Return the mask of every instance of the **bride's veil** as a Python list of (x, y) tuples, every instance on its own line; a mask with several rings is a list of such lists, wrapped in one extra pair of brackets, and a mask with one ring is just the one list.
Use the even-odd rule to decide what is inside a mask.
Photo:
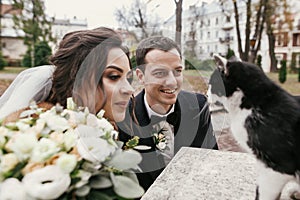
[(46, 65), (44, 66), (34, 67), (23, 71), (19, 74), (4, 93), (0, 98), (0, 120), (5, 117), (11, 113), (28, 106), (32, 100), (39, 102), (44, 101), (48, 96), (50, 92), (52, 85), (52, 75), (54, 71), (55, 67), (51, 65)]

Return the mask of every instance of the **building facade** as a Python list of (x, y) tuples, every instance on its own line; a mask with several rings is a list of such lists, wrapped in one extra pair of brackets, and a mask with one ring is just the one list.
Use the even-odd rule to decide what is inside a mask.
[[(4, 57), (8, 62), (12, 66), (20, 65), (20, 62), (27, 51), (27, 47), (24, 43), (24, 32), (21, 30), (14, 30), (13, 14), (20, 14), (20, 11), (13, 10), (11, 5), (7, 4), (2, 4), (2, 10), (1, 8), (2, 13), (1, 24), (1, 32), (0, 36), (1, 40), (2, 53)], [(68, 32), (78, 30), (87, 29), (88, 25), (86, 19), (78, 19), (75, 17), (71, 19), (55, 19), (52, 25), (52, 29), (53, 37), (57, 38), (57, 43), (48, 44), (52, 47), (52, 52), (54, 52), (58, 44), (64, 35)]]
[[(189, 7), (189, 9), (183, 11), (182, 18), (182, 51), (186, 57), (195, 56), (200, 60), (211, 59), (213, 54), (216, 53), (223, 55), (223, 56), (227, 54), (229, 48), (233, 50), (238, 57), (239, 55), (238, 51), (237, 34), (233, 5), (231, 1), (223, 1), (223, 6), (219, 2), (215, 0), (210, 3), (203, 2), (199, 5), (193, 5)], [(296, 67), (299, 66), (300, 58), (299, 44), (300, 42), (300, 8), (296, 0), (289, 2), (292, 8), (293, 18), (293, 29), (291, 32), (286, 26), (283, 30), (281, 26), (275, 31), (276, 36), (275, 53), (279, 64), (282, 59), (288, 60), (288, 66), (296, 62)], [(260, 48), (257, 55), (262, 55), (262, 69), (267, 72), (270, 71), (270, 63), (268, 38), (265, 32), (262, 35)], [(244, 1), (238, 0), (237, 2), (239, 13), (239, 23), (241, 34), (242, 48), (245, 44), (245, 32), (244, 32), (246, 25), (246, 6)], [(174, 39), (173, 34), (167, 34), (170, 33), (175, 32), (175, 15), (165, 21), (163, 34)], [(251, 32), (249, 36), (253, 35)]]

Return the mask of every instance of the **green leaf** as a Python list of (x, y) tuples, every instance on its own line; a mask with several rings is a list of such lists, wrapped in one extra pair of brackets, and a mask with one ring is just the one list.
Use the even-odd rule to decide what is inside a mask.
[(130, 149), (129, 150), (121, 151), (116, 151), (116, 153), (112, 156), (111, 160), (107, 161), (105, 165), (110, 166), (116, 168), (120, 170), (135, 169), (136, 169), (138, 164), (141, 162), (142, 158), (141, 154), (134, 150)]
[(95, 190), (94, 190), (89, 193), (91, 194), (89, 194), (87, 199), (90, 200), (113, 200), (115, 199), (115, 195), (109, 195), (103, 192)]
[(90, 182), (90, 186), (93, 188), (98, 189), (102, 189), (111, 187), (113, 185), (111, 181), (108, 177), (102, 176), (96, 176), (92, 177), (92, 178)]
[(111, 173), (111, 177), (113, 182), (114, 187), (114, 191), (120, 196), (125, 198), (132, 199), (141, 197), (144, 193), (144, 189), (137, 183), (131, 179), (125, 176), (116, 176)]

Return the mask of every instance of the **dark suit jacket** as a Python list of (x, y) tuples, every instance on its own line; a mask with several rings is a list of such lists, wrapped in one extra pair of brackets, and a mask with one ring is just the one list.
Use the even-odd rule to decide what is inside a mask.
[[(174, 112), (178, 116), (174, 118), (175, 122), (174, 127), (175, 138), (174, 143), (174, 147), (175, 155), (182, 146), (195, 147), (214, 149), (218, 149), (216, 139), (213, 133), (208, 105), (205, 96), (201, 94), (184, 91), (181, 91), (178, 96), (175, 106)], [(135, 101), (135, 106), (132, 105), (134, 104), (131, 100), (128, 107), (125, 120), (118, 124), (119, 130), (119, 139), (125, 143), (135, 135), (140, 136), (139, 145), (146, 145), (151, 147), (151, 149), (140, 151), (142, 155), (143, 159), (139, 166), (142, 170), (142, 173), (137, 173), (140, 184), (146, 191), (165, 167), (164, 160), (160, 150), (156, 149), (152, 133), (153, 135), (153, 125), (150, 120), (144, 103), (144, 96), (145, 92), (144, 90), (136, 96)], [(133, 121), (133, 117), (131, 114), (133, 106), (138, 124)]]

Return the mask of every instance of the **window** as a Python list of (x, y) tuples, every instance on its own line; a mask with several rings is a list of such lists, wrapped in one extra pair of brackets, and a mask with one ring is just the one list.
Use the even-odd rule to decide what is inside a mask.
[(218, 25), (218, 17), (216, 17), (215, 25)]
[(207, 34), (207, 38), (210, 39), (210, 32), (208, 30)]
[(218, 31), (216, 31), (215, 34), (215, 38), (216, 38), (220, 37), (218, 35)]

